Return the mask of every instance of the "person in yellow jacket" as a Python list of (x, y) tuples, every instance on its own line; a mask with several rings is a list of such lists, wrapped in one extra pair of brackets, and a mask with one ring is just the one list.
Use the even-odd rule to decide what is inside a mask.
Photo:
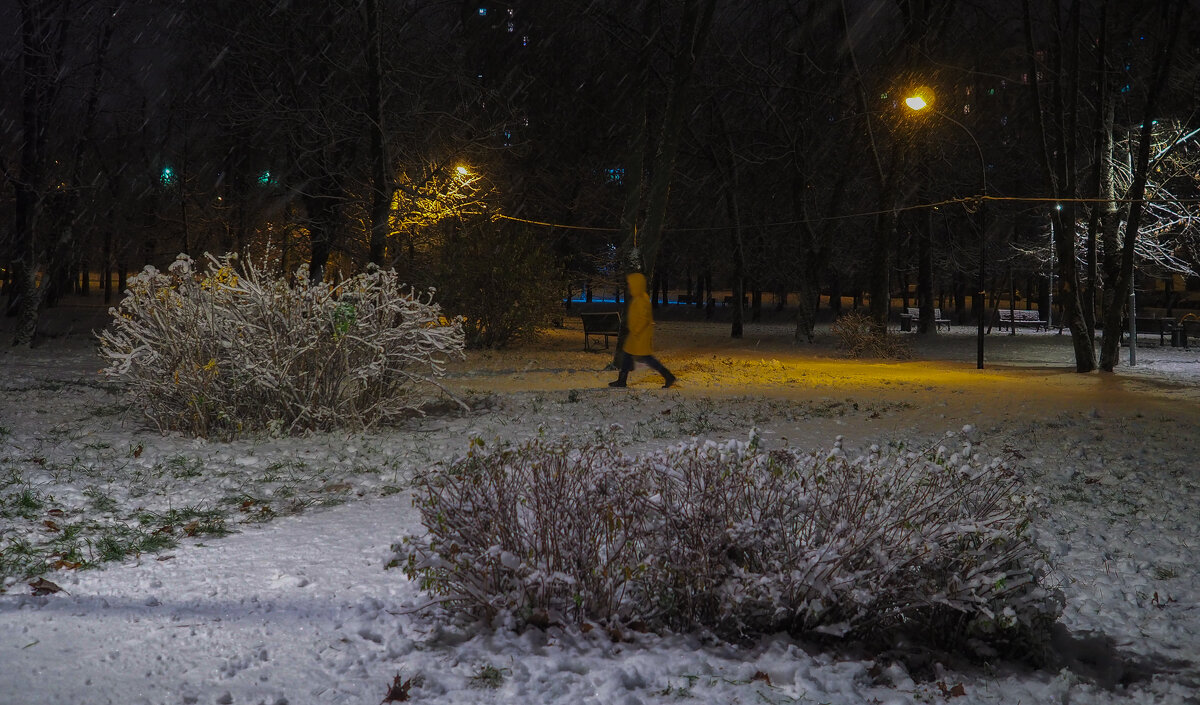
[(626, 277), (629, 294), (629, 300), (627, 310), (627, 324), (628, 332), (622, 347), (623, 355), (618, 379), (608, 384), (612, 387), (625, 387), (629, 372), (633, 370), (635, 363), (641, 362), (658, 372), (664, 379), (663, 389), (673, 386), (677, 378), (659, 361), (653, 355), (653, 322), (651, 305), (645, 276), (639, 272), (630, 272)]

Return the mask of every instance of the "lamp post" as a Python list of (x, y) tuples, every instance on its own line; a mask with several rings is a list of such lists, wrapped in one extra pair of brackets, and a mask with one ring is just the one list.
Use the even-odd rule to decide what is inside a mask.
[(926, 109), (960, 128), (969, 137), (976, 148), (980, 163), (980, 181), (981, 189), (976, 208), (977, 225), (980, 237), (978, 290), (975, 298), (979, 308), (977, 335), (977, 369), (984, 369), (984, 331), (986, 276), (986, 230), (985, 199), (987, 194), (986, 173), (986, 163), (984, 159), (981, 146), (969, 128), (954, 118), (932, 108), (926, 98), (932, 101), (931, 93), (926, 90), (906, 98), (905, 103), (909, 109), (918, 112)]
[[(1047, 314), (1047, 330), (1053, 327), (1053, 302), (1055, 290), (1054, 286), (1055, 270), (1055, 221), (1052, 217), (1050, 231), (1050, 257), (1049, 280), (1050, 284), (1049, 295), (1049, 304)], [(1056, 204), (1054, 208), (1058, 211), (1062, 210), (1062, 204)]]

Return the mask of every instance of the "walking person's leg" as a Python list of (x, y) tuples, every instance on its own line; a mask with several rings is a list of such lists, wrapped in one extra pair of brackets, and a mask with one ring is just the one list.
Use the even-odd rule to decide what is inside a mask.
[(621, 355), (621, 366), (619, 372), (618, 379), (609, 383), (609, 387), (625, 387), (629, 373), (634, 367), (635, 360), (633, 356), (626, 353)]
[(662, 376), (664, 380), (663, 388), (668, 388), (672, 386), (677, 379), (658, 359), (653, 356), (646, 356), (641, 360)]

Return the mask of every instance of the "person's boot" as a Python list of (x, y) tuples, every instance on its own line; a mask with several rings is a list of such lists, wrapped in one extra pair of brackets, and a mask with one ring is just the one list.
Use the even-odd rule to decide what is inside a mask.
[(611, 382), (610, 382), (608, 386), (616, 388), (623, 388), (627, 386), (625, 378), (620, 378), (616, 380)]
[(664, 378), (664, 383), (662, 388), (665, 389), (672, 387), (676, 381), (677, 378), (672, 374), (668, 372)]

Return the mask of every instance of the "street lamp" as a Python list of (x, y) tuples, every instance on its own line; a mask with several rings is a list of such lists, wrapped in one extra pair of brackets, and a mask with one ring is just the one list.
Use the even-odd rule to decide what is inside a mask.
[(906, 106), (915, 112), (927, 110), (954, 124), (965, 132), (976, 148), (980, 163), (980, 181), (981, 189), (976, 209), (977, 226), (980, 234), (979, 267), (978, 291), (976, 295), (979, 311), (977, 337), (977, 369), (984, 369), (984, 324), (985, 308), (984, 299), (986, 287), (985, 281), (986, 273), (986, 232), (985, 199), (987, 194), (986, 173), (986, 166), (981, 147), (971, 130), (957, 120), (931, 107), (932, 92), (927, 89), (922, 89), (905, 99)]

